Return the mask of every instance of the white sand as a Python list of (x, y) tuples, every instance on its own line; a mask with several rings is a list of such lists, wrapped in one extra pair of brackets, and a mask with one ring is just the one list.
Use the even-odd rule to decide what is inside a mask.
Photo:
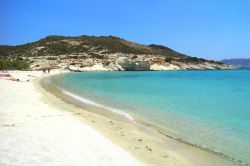
[[(139, 161), (135, 160), (129, 153), (114, 144), (100, 133), (78, 119), (73, 113), (62, 111), (43, 102), (41, 95), (34, 86), (32, 81), (26, 82), (17, 82), (8, 80), (0, 79), (0, 165), (33, 165), (75, 165), (103, 165), (107, 166), (114, 165), (142, 165)], [(11, 74), (22, 81), (34, 79), (26, 75), (41, 76), (41, 72), (12, 72)]]

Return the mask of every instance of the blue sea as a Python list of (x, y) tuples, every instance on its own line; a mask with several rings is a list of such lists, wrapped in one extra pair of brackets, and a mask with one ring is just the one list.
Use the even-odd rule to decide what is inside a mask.
[(183, 141), (245, 163), (250, 165), (250, 70), (222, 70), (214, 71), (170, 71), (148, 72), (97, 72), (71, 73), (59, 76), (56, 82), (59, 87), (72, 96), (77, 96), (76, 99), (82, 98), (81, 101), (98, 106), (103, 106), (129, 117), (160, 129), (175, 138)]

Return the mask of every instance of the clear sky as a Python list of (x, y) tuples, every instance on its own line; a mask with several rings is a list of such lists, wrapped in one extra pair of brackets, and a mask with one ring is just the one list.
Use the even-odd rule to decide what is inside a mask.
[(16, 45), (34, 41), (49, 35), (63, 35), (67, 36), (90, 35), (114, 35), (132, 41), (144, 44), (150, 44), (152, 43), (165, 45), (175, 50), (190, 55), (210, 59), (214, 59), (218, 60), (226, 58), (250, 58), (250, 0), (0, 0), (0, 45)]

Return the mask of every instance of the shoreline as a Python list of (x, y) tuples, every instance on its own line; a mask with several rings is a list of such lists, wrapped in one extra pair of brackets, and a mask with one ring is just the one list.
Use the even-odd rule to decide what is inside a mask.
[[(245, 164), (228, 156), (202, 148), (181, 140), (173, 138), (160, 130), (155, 129), (155, 130), (151, 127), (147, 127), (142, 124), (132, 124), (132, 128), (131, 125), (128, 130), (137, 130), (138, 137), (142, 136), (146, 137), (149, 136), (152, 141), (150, 146), (145, 145), (145, 150), (151, 152), (155, 149), (162, 153), (166, 152), (170, 153), (167, 155), (157, 156), (151, 157), (147, 156), (151, 159), (146, 159), (145, 155), (149, 155), (151, 154), (146, 154), (142, 152), (134, 152), (134, 150), (139, 149), (136, 145), (127, 144), (125, 140), (115, 140), (113, 136), (113, 131), (107, 131), (103, 126), (93, 125), (93, 121), (90, 125), (100, 131), (105, 135), (108, 135), (109, 139), (110, 139), (114, 142), (128, 151), (139, 159), (145, 162), (150, 165), (151, 164), (155, 165), (157, 163), (147, 162), (153, 160), (158, 160), (157, 165), (162, 165), (167, 164), (160, 158), (162, 157), (171, 156), (171, 152), (173, 156), (181, 158), (180, 161), (185, 162), (185, 164), (179, 164), (182, 165), (239, 165), (243, 165)], [(47, 90), (66, 102), (78, 107), (81, 109), (85, 107), (77, 102), (71, 100), (69, 96), (65, 98), (65, 95), (57, 93), (51, 89), (47, 89)], [(101, 116), (105, 116), (106, 120), (112, 121), (112, 126), (115, 120), (113, 115), (102, 115)], [(117, 124), (121, 126), (125, 125), (121, 123), (129, 123), (127, 122), (118, 122), (122, 119), (118, 119)], [(181, 149), (181, 152), (175, 152), (174, 148)], [(198, 161), (197, 160), (200, 156), (204, 157)], [(91, 114), (98, 114), (100, 115), (98, 111)], [(143, 139), (139, 138), (139, 143)], [(106, 124), (107, 128), (111, 126)], [(134, 146), (134, 149), (128, 148)], [(86, 109), (82, 110), (86, 112)], [(81, 116), (82, 114), (81, 110), (80, 112)], [(154, 139), (158, 137), (160, 139)], [(159, 147), (158, 143), (159, 145), (164, 147)], [(170, 148), (173, 151), (169, 151)], [(195, 159), (197, 161), (191, 161)], [(121, 134), (124, 136), (124, 133)], [(91, 116), (97, 116), (93, 115)], [(202, 153), (202, 155), (199, 154)], [(85, 106), (86, 108), (86, 103)], [(125, 131), (128, 132), (130, 131)], [(136, 138), (131, 138), (134, 139)]]
[[(90, 100), (87, 98), (80, 96), (77, 95), (71, 92), (69, 92), (61, 88), (59, 89), (61, 90), (56, 90), (55, 91), (56, 87), (47, 89), (47, 90), (53, 93), (56, 93), (58, 97), (66, 101), (67, 102), (71, 102), (76, 105), (80, 107), (85, 107), (88, 105), (93, 105), (86, 109), (89, 109), (84, 111), (94, 111), (94, 113), (100, 114), (107, 117), (111, 119), (114, 118), (119, 118), (119, 121), (120, 120), (133, 123), (138, 123), (134, 125), (142, 125), (142, 126), (160, 134), (164, 136), (165, 137), (172, 139), (179, 142), (207, 152), (218, 156), (222, 158), (236, 163), (237, 164), (244, 165), (248, 165), (243, 162), (225, 154), (220, 152), (215, 151), (211, 149), (197, 145), (177, 137), (172, 136), (171, 134), (161, 128), (155, 126), (151, 124), (146, 122), (146, 119), (137, 116), (133, 116), (128, 113), (124, 112), (121, 110), (117, 110), (110, 107), (105, 106)], [(70, 99), (77, 100), (77, 102), (72, 102), (72, 100)], [(92, 108), (92, 106), (94, 107), (98, 107), (98, 109), (96, 108)], [(56, 86), (54, 81), (54, 83), (51, 83)], [(100, 112), (100, 111), (104, 111), (105, 113)], [(44, 84), (42, 83), (40, 82), (40, 84)]]

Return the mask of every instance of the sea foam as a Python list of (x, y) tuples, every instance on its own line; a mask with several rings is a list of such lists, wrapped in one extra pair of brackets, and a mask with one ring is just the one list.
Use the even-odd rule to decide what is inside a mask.
[(96, 107), (103, 108), (107, 110), (123, 116), (132, 121), (134, 121), (133, 117), (129, 114), (117, 109), (111, 108), (101, 104), (95, 102), (81, 96), (79, 96), (70, 92), (67, 91), (63, 89), (61, 89), (62, 93), (70, 97), (74, 98), (74, 99), (79, 101), (85, 104), (91, 105)]

